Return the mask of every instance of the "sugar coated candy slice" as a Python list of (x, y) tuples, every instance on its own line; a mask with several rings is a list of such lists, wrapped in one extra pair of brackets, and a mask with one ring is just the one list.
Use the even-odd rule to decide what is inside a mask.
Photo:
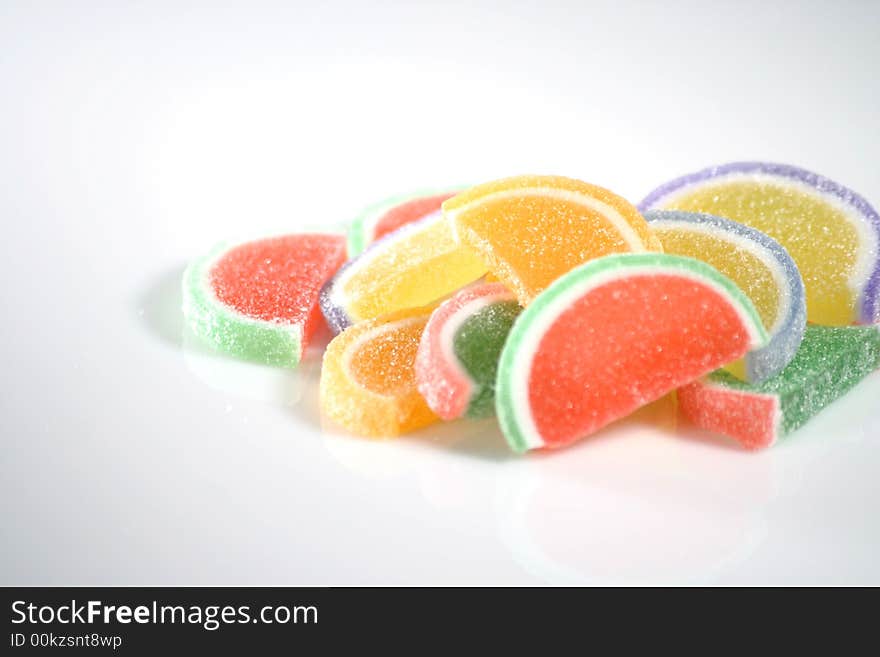
[(494, 414), (494, 391), (499, 356), (511, 327), (521, 309), (514, 296), (502, 283), (483, 283), (463, 289), (438, 307), (432, 314), (423, 333), (416, 361), (416, 377), (419, 390), (431, 409), (442, 419), (449, 420), (464, 416), (481, 417)]
[(679, 412), (697, 426), (731, 437), (749, 449), (762, 449), (773, 445), (780, 439), (803, 425), (820, 411), (845, 393), (880, 365), (880, 330), (872, 326), (828, 327), (809, 325), (795, 359), (778, 375), (758, 385), (745, 383), (723, 371), (717, 371), (678, 390)]
[(801, 341), (806, 323), (804, 286), (797, 267), (789, 254), (779, 243), (760, 231), (727, 219), (708, 214), (677, 211), (651, 210), (644, 215), (654, 233), (661, 242), (666, 253), (691, 257), (706, 262), (733, 281), (750, 299), (757, 310), (770, 337), (766, 347), (748, 353), (744, 358), (725, 368), (738, 376), (754, 383), (765, 380), (779, 373), (794, 357)]
[(475, 186), (444, 202), (442, 210), (453, 225), (457, 239), (483, 258), (489, 270), (510, 288), (524, 307), (555, 279), (591, 259), (612, 253), (660, 251), (660, 246), (636, 208), (622, 198), (603, 188), (566, 177), (529, 175), (509, 178)]
[(374, 437), (391, 437), (435, 422), (437, 418), (417, 390), (414, 367), (420, 339), (431, 310), (422, 308), (400, 311), (378, 319), (363, 321), (347, 329), (332, 340), (324, 355), (320, 383), (320, 404), (325, 415), (341, 426), (355, 434)]
[(663, 254), (626, 254), (603, 257), (580, 266), (553, 283), (516, 320), (501, 355), (496, 390), (496, 410), (502, 430), (514, 451), (568, 445), (667, 393), (765, 344), (767, 336), (755, 307), (736, 285), (710, 266), (695, 259)]
[(330, 328), (337, 333), (348, 326), (363, 320), (375, 318), (402, 309), (424, 306), (444, 297), (485, 274), (486, 268), (480, 259), (467, 249), (458, 244), (452, 235), (450, 225), (438, 211), (415, 222), (407, 224), (370, 245), (364, 252), (344, 265), (322, 290), (320, 304)]
[(194, 333), (223, 351), (242, 358), (279, 366), (295, 367), (299, 362), (307, 342), (322, 319), (317, 300), (322, 286), (344, 262), (346, 249), (344, 237), (340, 235), (300, 234), (259, 240), (230, 247), (223, 245), (216, 247), (209, 255), (194, 262), (186, 269), (183, 278), (183, 310), (187, 323)]
[(811, 172), (791, 166), (760, 162), (737, 162), (709, 168), (672, 180), (650, 193), (639, 206), (644, 211), (655, 209), (677, 209), (719, 215), (753, 227), (767, 234), (784, 246), (796, 263), (804, 280), (808, 321), (829, 326), (880, 322), (880, 217), (874, 208), (861, 196), (837, 183)]
[(348, 230), (348, 257), (352, 258), (360, 254), (371, 243), (406, 224), (413, 222), (439, 210), (443, 201), (455, 195), (459, 190), (424, 190), (419, 192), (387, 198), (364, 209), (352, 222)]

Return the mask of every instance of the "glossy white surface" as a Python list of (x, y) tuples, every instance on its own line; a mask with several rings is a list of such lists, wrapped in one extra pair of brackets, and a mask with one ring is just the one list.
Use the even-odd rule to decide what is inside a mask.
[(180, 324), (178, 282), (185, 262), (225, 237), (339, 224), (369, 201), (400, 191), (531, 171), (567, 174), (605, 185), (636, 201), (659, 181), (715, 162), (752, 158), (794, 163), (838, 179), (880, 204), (877, 115), (880, 5), (873, 3), (797, 3), (797, 16), (765, 3), (579, 3), (560, 3), (317, 3), (240, 3), (240, 8), (212, 9), (175, 3), (108, 8), (79, 3), (5, 2), (0, 10), (0, 178), (3, 385), (0, 397), (2, 539), (0, 584), (723, 583), (880, 583), (880, 373), (873, 376), (781, 446), (762, 454), (746, 454), (725, 441), (675, 425), (670, 407), (660, 404), (562, 453), (521, 458), (509, 454), (492, 422), (446, 424), (394, 441), (372, 442), (322, 429), (316, 402), (317, 359), (293, 374), (225, 360), (192, 343)]

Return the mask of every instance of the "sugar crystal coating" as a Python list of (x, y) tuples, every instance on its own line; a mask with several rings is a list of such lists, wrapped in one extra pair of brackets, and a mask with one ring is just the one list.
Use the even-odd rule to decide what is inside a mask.
[(804, 286), (796, 265), (785, 249), (770, 237), (754, 229), (730, 220), (712, 215), (679, 211), (653, 210), (644, 214), (654, 233), (663, 244), (664, 252), (699, 259), (711, 265), (738, 285), (754, 304), (770, 337), (770, 342), (764, 347), (746, 355), (745, 359), (727, 367), (730, 371), (752, 382), (758, 382), (778, 374), (793, 358), (801, 341), (806, 323)]
[(811, 172), (787, 165), (759, 162), (738, 162), (708, 168), (670, 181), (650, 193), (640, 205), (640, 209), (675, 209), (719, 215), (753, 227), (771, 236), (786, 248), (796, 263), (804, 280), (808, 321), (828, 325), (880, 322), (880, 216), (863, 197), (835, 182)]
[(490, 271), (509, 287), (524, 306), (557, 278), (590, 259), (613, 253), (662, 250), (638, 211), (627, 201), (607, 190), (578, 180), (556, 176), (519, 176), (478, 185), (444, 202), (442, 211), (453, 225), (457, 239), (480, 256)]
[(515, 452), (544, 447), (562, 447), (588, 435), (619, 418), (763, 344), (768, 338), (755, 308), (735, 284), (705, 263), (689, 258), (660, 254), (621, 254), (597, 259), (575, 269), (555, 282), (518, 316), (502, 352), (496, 388), (496, 411), (504, 434)]
[(347, 262), (325, 286), (320, 297), (321, 308), (330, 327), (335, 333), (362, 320), (375, 318), (398, 310), (426, 305), (444, 297), (485, 274), (486, 269), (482, 261), (466, 248), (458, 244), (451, 234), (451, 228), (439, 211), (420, 220), (407, 224), (375, 242), (356, 258)]
[(433, 313), (423, 334), (416, 362), (416, 373), (419, 390), (433, 411), (446, 420), (462, 417), (482, 417), (494, 413), (494, 391), (498, 360), (508, 333), (521, 308), (504, 285), (499, 283), (484, 283), (463, 289), (439, 306)]
[(339, 235), (301, 234), (259, 240), (230, 247), (219, 245), (207, 256), (192, 263), (183, 275), (183, 311), (189, 327), (194, 333), (220, 350), (238, 357), (273, 365), (296, 367), (306, 345), (322, 319), (318, 303), (319, 290), (341, 265), (345, 257), (345, 238)]
[(320, 402), (323, 413), (339, 425), (356, 434), (375, 437), (392, 437), (424, 426), (438, 420), (417, 390), (414, 367), (416, 355), (424, 326), (427, 322), (431, 309), (420, 308), (400, 311), (381, 318), (361, 322), (345, 330), (332, 340), (324, 355), (320, 383)]
[(748, 449), (766, 448), (803, 425), (816, 414), (848, 391), (880, 365), (880, 331), (875, 327), (828, 327), (809, 325), (797, 355), (780, 374), (760, 384), (743, 383), (725, 371), (717, 371), (701, 380), (685, 386), (678, 391), (679, 411), (697, 426), (734, 438)]
[(387, 198), (364, 209), (352, 222), (348, 230), (348, 257), (352, 258), (360, 254), (371, 243), (406, 224), (416, 221), (440, 209), (442, 202), (456, 194), (458, 190), (431, 191), (425, 190), (419, 192)]

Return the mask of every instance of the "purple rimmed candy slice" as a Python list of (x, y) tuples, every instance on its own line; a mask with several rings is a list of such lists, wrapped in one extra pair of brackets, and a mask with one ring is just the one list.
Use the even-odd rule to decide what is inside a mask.
[(778, 241), (789, 253), (799, 268), (805, 287), (807, 318), (810, 322), (828, 325), (848, 325), (854, 323), (874, 323), (880, 321), (880, 215), (865, 199), (846, 187), (819, 175), (793, 166), (761, 162), (737, 162), (708, 168), (667, 182), (650, 193), (639, 206), (642, 211), (657, 209), (675, 209), (723, 216), (762, 231)]

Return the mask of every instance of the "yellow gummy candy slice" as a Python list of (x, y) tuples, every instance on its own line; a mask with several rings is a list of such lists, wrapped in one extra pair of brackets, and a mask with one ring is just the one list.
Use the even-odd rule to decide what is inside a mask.
[(804, 281), (808, 316), (811, 322), (828, 325), (847, 325), (854, 321), (857, 294), (848, 284), (849, 274), (856, 269), (860, 238), (856, 228), (844, 213), (814, 193), (761, 181), (731, 181), (706, 186), (674, 196), (664, 207), (719, 215), (753, 227), (773, 237), (787, 249), (796, 263)]
[(484, 263), (472, 252), (458, 244), (447, 221), (440, 220), (422, 223), (417, 230), (402, 231), (400, 236), (388, 242), (386, 247), (365, 253), (362, 257), (364, 261), (341, 282), (341, 290), (347, 312), (354, 322), (381, 316), (398, 310), (426, 305), (449, 294), (484, 275), (487, 271)]

